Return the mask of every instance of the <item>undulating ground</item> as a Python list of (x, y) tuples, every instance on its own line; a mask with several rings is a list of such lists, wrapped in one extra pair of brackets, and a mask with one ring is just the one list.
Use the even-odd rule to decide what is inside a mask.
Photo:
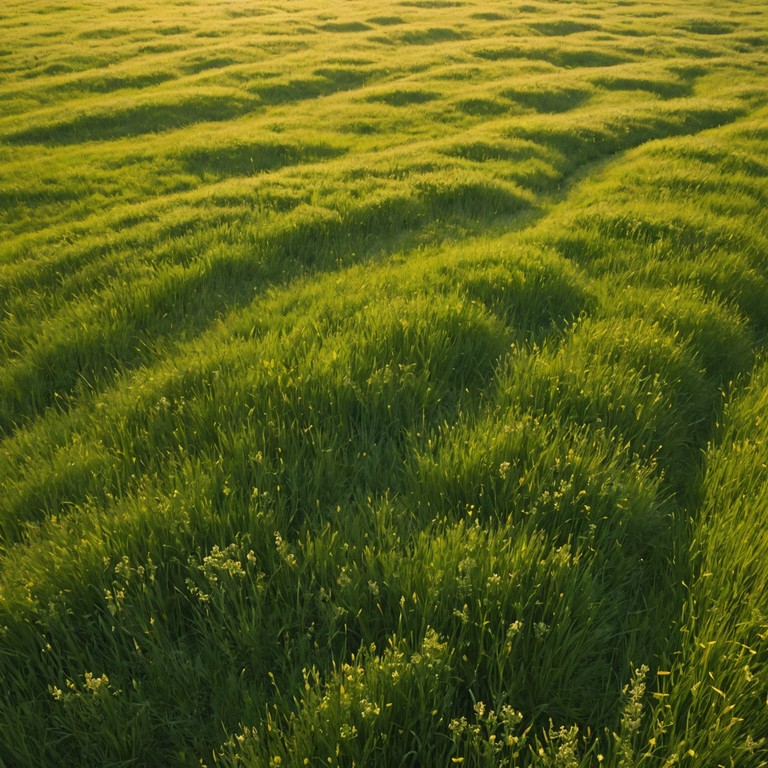
[(0, 766), (482, 766), (755, 768), (768, 764), (768, 8), (762, 0), (334, 0), (4, 0), (0, 22)]

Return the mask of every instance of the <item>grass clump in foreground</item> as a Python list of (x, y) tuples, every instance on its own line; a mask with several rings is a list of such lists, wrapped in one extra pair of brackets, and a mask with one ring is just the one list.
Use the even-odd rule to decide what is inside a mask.
[(766, 403), (768, 104), (766, 98), (768, 19), (761, 3), (512, 4), (464, 2), (242, 4), (167, 6), (142, 1), (66, 7), (13, 1), (2, 12), (0, 155), (0, 302), (0, 765), (409, 766), (764, 766), (768, 760)]

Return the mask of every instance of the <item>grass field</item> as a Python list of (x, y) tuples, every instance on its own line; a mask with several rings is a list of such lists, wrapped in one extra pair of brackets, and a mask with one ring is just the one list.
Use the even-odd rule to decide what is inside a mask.
[(72, 0), (4, 0), (0, 22), (0, 766), (464, 766), (757, 768), (768, 764), (768, 8), (762, 0), (387, 0)]

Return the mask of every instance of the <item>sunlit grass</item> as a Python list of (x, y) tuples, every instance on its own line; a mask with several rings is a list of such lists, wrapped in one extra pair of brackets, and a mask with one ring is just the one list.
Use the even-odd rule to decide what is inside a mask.
[(8, 0), (0, 15), (0, 765), (432, 766), (764, 766), (768, 734), (765, 343), (768, 326), (768, 99), (768, 19), (761, 3), (508, 3), (444, 0), (336, 4), (117, 0), (70, 4)]

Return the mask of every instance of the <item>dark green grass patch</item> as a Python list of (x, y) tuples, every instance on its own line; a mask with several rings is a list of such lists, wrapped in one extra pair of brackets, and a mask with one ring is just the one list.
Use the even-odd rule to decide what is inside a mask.
[(412, 30), (400, 33), (397, 41), (407, 45), (429, 45), (434, 43), (438, 43), (463, 39), (466, 36), (461, 32), (453, 28), (443, 27), (431, 27), (427, 29)]
[(432, 9), (440, 9), (456, 7), (461, 7), (465, 5), (465, 3), (458, 0), (403, 0), (398, 4), (404, 7), (408, 7)]
[(401, 17), (397, 16), (379, 16), (368, 19), (368, 22), (382, 26), (390, 26), (397, 25), (405, 23), (405, 22)]
[(200, 176), (209, 175), (219, 178), (250, 175), (280, 168), (287, 165), (333, 158), (343, 154), (343, 150), (328, 145), (308, 146), (283, 144), (278, 141), (270, 142), (262, 141), (249, 144), (240, 144), (232, 146), (212, 147), (185, 150), (178, 156), (187, 171)]
[(367, 100), (371, 102), (381, 102), (393, 106), (402, 107), (414, 104), (423, 104), (434, 100), (438, 98), (438, 94), (429, 91), (419, 90), (394, 90), (392, 91), (374, 93), (368, 96)]
[(731, 33), (737, 28), (735, 24), (723, 20), (715, 19), (700, 18), (691, 20), (680, 27), (681, 29), (701, 35), (721, 35)]
[(238, 59), (227, 56), (218, 56), (210, 57), (202, 56), (188, 63), (184, 64), (182, 68), (184, 72), (191, 74), (196, 74), (204, 71), (222, 69), (238, 63)]
[(321, 30), (333, 32), (359, 32), (371, 29), (370, 25), (360, 22), (330, 22), (320, 25)]
[(566, 112), (577, 107), (589, 98), (592, 92), (588, 89), (570, 87), (553, 87), (542, 84), (533, 84), (526, 88), (507, 88), (502, 91), (501, 95), (519, 104), (543, 113), (555, 113)]
[(502, 102), (491, 99), (474, 98), (459, 102), (458, 106), (460, 110), (469, 115), (476, 116), (495, 116), (503, 114), (508, 110), (508, 106)]
[(151, 73), (133, 74), (127, 73), (123, 75), (80, 78), (56, 87), (57, 92), (69, 90), (77, 92), (109, 93), (124, 89), (141, 89), (172, 80), (177, 76), (172, 72), (153, 72)]
[(596, 50), (591, 48), (568, 48), (507, 46), (495, 48), (481, 48), (473, 52), (479, 58), (491, 61), (503, 61), (521, 59), (529, 59), (545, 61), (559, 67), (574, 68), (584, 67), (589, 68), (610, 67), (632, 61), (632, 57), (618, 52)]
[(6, 140), (16, 144), (48, 144), (57, 145), (122, 138), (169, 130), (206, 121), (225, 121), (246, 114), (256, 106), (256, 102), (232, 95), (201, 95), (181, 101), (140, 104), (101, 112), (81, 114), (75, 117), (63, 117), (56, 121), (14, 131), (6, 135)]
[(646, 91), (656, 94), (662, 98), (676, 98), (690, 95), (694, 84), (672, 79), (659, 79), (644, 77), (613, 75), (601, 75), (592, 81), (597, 85), (608, 90), (641, 91)]
[(529, 27), (542, 34), (548, 36), (566, 36), (582, 32), (591, 31), (599, 29), (599, 25), (582, 22), (578, 22), (567, 19), (557, 21), (532, 23)]
[(294, 79), (249, 87), (249, 91), (257, 95), (264, 105), (276, 105), (298, 101), (313, 99), (340, 91), (358, 87), (366, 81), (368, 75), (363, 71), (350, 74), (349, 70), (342, 68), (323, 68), (315, 71), (315, 77), (303, 79)]
[(510, 17), (503, 14), (496, 12), (481, 12), (479, 13), (472, 14), (472, 18), (474, 18), (485, 21), (502, 21)]

